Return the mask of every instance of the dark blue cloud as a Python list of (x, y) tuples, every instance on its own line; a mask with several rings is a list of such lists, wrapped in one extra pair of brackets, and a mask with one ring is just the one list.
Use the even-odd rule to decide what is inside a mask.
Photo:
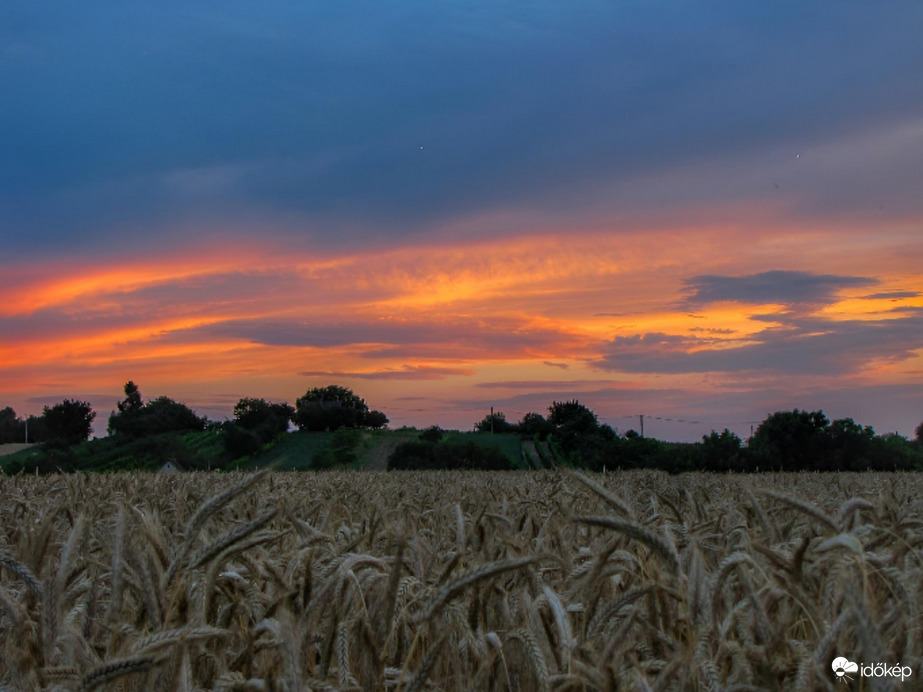
[(604, 346), (604, 356), (594, 364), (602, 370), (638, 373), (722, 372), (727, 373), (758, 372), (779, 374), (845, 376), (854, 374), (876, 362), (899, 362), (911, 358), (923, 342), (923, 310), (917, 309), (905, 317), (882, 320), (829, 321), (815, 318), (787, 318), (784, 326), (768, 328), (747, 337), (744, 343), (736, 344), (709, 338), (651, 333), (615, 338)]
[(689, 306), (700, 306), (723, 301), (758, 304), (809, 305), (827, 304), (835, 301), (836, 293), (844, 288), (864, 287), (876, 285), (878, 280), (864, 277), (813, 274), (809, 272), (774, 270), (751, 275), (736, 277), (731, 276), (709, 275), (696, 276), (687, 280), (686, 285), (694, 292), (685, 299)]
[(855, 133), (923, 114), (923, 53), (916, 28), (923, 22), (923, 4), (910, 0), (889, 3), (887, 10), (861, 2), (689, 3), (630, 4), (585, 0), (569, 3), (340, 2), (336, 3), (46, 3), (6, 2), (0, 10), (0, 131), (0, 234), (17, 237), (10, 251), (33, 247), (74, 250), (111, 242), (150, 243), (153, 229), (202, 220), (286, 218), (318, 239), (346, 240), (344, 228), (371, 237), (415, 232), (427, 224), (498, 204), (581, 209), (588, 190), (686, 162)]
[(441, 321), (415, 320), (331, 321), (327, 319), (302, 320), (270, 318), (230, 319), (212, 324), (175, 331), (161, 337), (166, 342), (200, 342), (217, 338), (241, 340), (264, 345), (324, 348), (352, 345), (381, 345), (377, 349), (364, 351), (362, 355), (371, 359), (399, 357), (432, 359), (445, 358), (460, 358), (509, 357), (511, 353), (528, 353), (550, 350), (573, 339), (568, 334), (548, 328), (536, 328), (517, 318), (491, 317), (478, 319), (467, 317), (447, 317)]

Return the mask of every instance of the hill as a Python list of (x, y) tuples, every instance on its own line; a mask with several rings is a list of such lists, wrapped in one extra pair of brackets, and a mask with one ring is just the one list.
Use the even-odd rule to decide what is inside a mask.
[[(396, 430), (342, 430), (335, 432), (291, 432), (266, 445), (255, 455), (231, 460), (226, 452), (221, 431), (213, 429), (180, 433), (167, 433), (139, 439), (115, 436), (90, 440), (68, 447), (51, 447), (40, 445), (3, 445), (0, 449), (0, 469), (6, 473), (72, 471), (95, 471), (99, 472), (137, 470), (155, 471), (170, 460), (189, 470), (247, 470), (269, 467), (279, 470), (304, 470), (320, 468), (338, 468), (386, 470), (388, 459), (399, 445), (419, 439), (421, 431), (409, 427)], [(519, 437), (514, 434), (495, 434), (447, 431), (444, 439), (469, 442), (482, 447), (496, 447), (513, 468), (529, 468), (530, 464), (524, 461)]]

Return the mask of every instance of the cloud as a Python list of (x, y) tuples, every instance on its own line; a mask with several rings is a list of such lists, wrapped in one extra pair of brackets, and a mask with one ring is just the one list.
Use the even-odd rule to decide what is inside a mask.
[(565, 370), (569, 368), (569, 365), (566, 363), (561, 363), (549, 361), (545, 360), (547, 361), (543, 361), (543, 364), (549, 367), (553, 367)]
[(788, 306), (817, 306), (834, 302), (837, 294), (841, 289), (871, 286), (880, 283), (876, 278), (831, 275), (797, 271), (774, 270), (751, 275), (738, 277), (711, 275), (694, 276), (686, 281), (686, 286), (694, 292), (684, 300), (687, 305), (699, 307), (718, 302), (728, 301), (752, 304), (782, 304)]
[(379, 370), (372, 372), (303, 371), (298, 374), (307, 377), (319, 377), (344, 378), (366, 380), (407, 380), (411, 381), (430, 380), (441, 380), (455, 376), (472, 376), (475, 370), (455, 367), (443, 367), (420, 365), (404, 365), (399, 368)]
[(889, 292), (884, 292), (872, 294), (863, 297), (864, 299), (873, 300), (884, 300), (882, 299), (896, 300), (919, 297), (921, 294), (916, 291), (893, 291)]
[(639, 373), (695, 373), (716, 372), (737, 373), (749, 371), (810, 375), (850, 375), (879, 362), (899, 362), (913, 357), (923, 342), (923, 310), (917, 309), (911, 316), (897, 319), (835, 321), (793, 318), (783, 326), (767, 328), (738, 341), (715, 340), (698, 337), (652, 333), (616, 338), (604, 345), (604, 356), (594, 364), (603, 370)]
[[(544, 391), (553, 390), (557, 391), (564, 390), (582, 390), (589, 387), (596, 389), (607, 383), (603, 380), (598, 379), (574, 380), (543, 380), (515, 380), (480, 382), (474, 386), (479, 389), (496, 389), (533, 390)], [(613, 387), (618, 387), (619, 383), (614, 380), (610, 382)]]
[[(499, 3), (434, 6), (419, 0), (388, 8), (337, 3), (324, 7), (276, 2), (228, 5), (221, 13), (198, 11), (171, 0), (149, 8), (115, 5), (41, 12), (38, 8), (17, 9), (18, 21), (0, 23), (6, 69), (0, 120), (0, 228), (14, 239), (5, 250), (18, 257), (40, 246), (47, 253), (95, 252), (117, 241), (153, 245), (170, 229), (208, 218), (219, 225), (246, 217), (254, 231), (295, 218), (289, 232), (324, 244), (416, 237), (461, 218), (499, 208), (551, 211), (564, 221), (593, 205), (611, 212), (626, 206), (647, 212), (669, 206), (727, 203), (774, 194), (772, 179), (800, 192), (787, 203), (817, 210), (860, 197), (864, 206), (910, 209), (919, 181), (911, 132), (851, 148), (844, 145), (862, 133), (894, 130), (923, 104), (923, 88), (907, 76), (923, 70), (915, 28), (923, 18), (919, 2), (897, 0), (885, 14), (862, 2), (816, 2), (808, 13), (796, 2), (767, 8), (722, 0), (703, 8), (678, 3), (630, 8), (594, 1), (521, 7)], [(800, 174), (769, 164), (783, 152), (808, 151), (830, 141)], [(645, 196), (631, 186), (642, 177), (664, 183)], [(663, 176), (678, 169), (689, 172), (677, 186)]]
[(170, 341), (206, 341), (210, 339), (226, 339), (241, 340), (263, 345), (326, 348), (360, 345), (375, 346), (361, 352), (365, 357), (462, 358), (512, 358), (517, 355), (555, 350), (559, 345), (573, 342), (573, 337), (556, 329), (536, 327), (522, 319), (499, 316), (476, 318), (460, 316), (446, 316), (440, 319), (420, 320), (371, 318), (353, 321), (331, 322), (323, 318), (288, 319), (272, 318), (234, 319), (177, 331), (163, 338)]

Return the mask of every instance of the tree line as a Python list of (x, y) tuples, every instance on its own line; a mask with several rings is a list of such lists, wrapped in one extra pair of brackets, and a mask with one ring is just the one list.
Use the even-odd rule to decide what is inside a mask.
[(481, 432), (514, 433), (551, 443), (559, 459), (567, 464), (591, 470), (645, 468), (654, 468), (676, 473), (686, 471), (754, 471), (923, 470), (923, 422), (917, 427), (913, 441), (895, 434), (878, 435), (871, 426), (863, 426), (848, 418), (830, 421), (822, 411), (781, 411), (768, 415), (746, 442), (729, 430), (713, 431), (696, 443), (671, 443), (643, 437), (633, 429), (620, 436), (610, 425), (600, 424), (594, 412), (576, 400), (552, 403), (546, 417), (536, 413), (528, 413), (517, 423), (509, 423), (502, 412), (492, 413), (474, 425)]
[(44, 443), (64, 445), (74, 444), (87, 439), (93, 432), (92, 423), (96, 415), (89, 403), (70, 399), (66, 399), (52, 406), (44, 406), (41, 416), (30, 415), (26, 418), (19, 418), (11, 407), (0, 408), (0, 444), (13, 443)]
[[(168, 434), (212, 430), (222, 435), (227, 456), (231, 460), (255, 453), (294, 426), (305, 431), (333, 431), (343, 428), (375, 429), (386, 426), (390, 422), (384, 413), (370, 408), (363, 399), (347, 388), (334, 385), (310, 389), (297, 400), (294, 407), (287, 403), (273, 403), (261, 398), (242, 397), (233, 409), (233, 418), (223, 422), (210, 421), (206, 416), (201, 416), (184, 404), (165, 396), (144, 401), (138, 385), (131, 380), (124, 385), (124, 397), (109, 416), (107, 426), (108, 436), (126, 443), (152, 439)], [(92, 426), (96, 413), (88, 402), (66, 399), (61, 403), (44, 407), (42, 415), (19, 419), (11, 407), (0, 410), (0, 443), (23, 442), (42, 443), (49, 449), (60, 450), (86, 440), (94, 431)], [(134, 450), (143, 449), (143, 445), (134, 445)]]
[[(923, 422), (917, 427), (915, 441), (891, 434), (880, 435), (848, 418), (830, 421), (822, 411), (782, 411), (769, 415), (746, 442), (729, 430), (713, 431), (696, 443), (671, 443), (643, 437), (632, 429), (622, 434), (600, 421), (594, 412), (576, 400), (553, 402), (546, 415), (530, 412), (514, 424), (501, 412), (491, 413), (473, 426), (480, 433), (514, 434), (549, 444), (558, 463), (592, 470), (642, 468), (655, 468), (675, 472), (698, 470), (704, 471), (889, 470), (923, 469)], [(344, 431), (321, 465), (334, 465), (349, 457), (356, 438), (345, 431), (386, 427), (389, 421), (384, 413), (369, 408), (366, 401), (347, 388), (335, 385), (310, 389), (292, 405), (248, 397), (240, 399), (233, 409), (233, 418), (223, 422), (210, 421), (183, 404), (164, 396), (144, 401), (137, 385), (131, 380), (124, 385), (124, 396), (107, 420), (107, 433), (114, 442), (124, 444), (127, 456), (159, 449), (162, 443), (153, 441), (164, 435), (209, 430), (221, 436), (226, 461), (254, 455), (294, 428), (305, 431)], [(96, 413), (87, 402), (67, 399), (43, 410), (42, 415), (20, 419), (10, 407), (0, 410), (0, 443), (26, 441), (43, 443), (50, 450), (63, 450), (90, 437)], [(452, 438), (443, 439), (443, 431), (434, 426), (421, 432), (418, 439), (398, 446), (389, 461), (389, 468), (504, 468), (508, 465), (486, 448)]]

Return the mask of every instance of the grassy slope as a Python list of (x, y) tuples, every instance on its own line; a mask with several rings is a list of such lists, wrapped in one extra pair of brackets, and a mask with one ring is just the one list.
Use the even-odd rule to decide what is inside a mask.
[[(328, 432), (296, 433), (287, 435), (280, 441), (253, 458), (243, 461), (234, 468), (251, 469), (271, 466), (278, 470), (305, 470), (311, 468), (311, 462), (315, 454), (330, 445), (333, 434)], [(398, 444), (418, 438), (420, 431), (411, 429), (364, 431), (362, 441), (356, 452), (358, 460), (354, 468), (377, 470), (386, 470), (387, 458)], [(470, 440), (481, 446), (497, 446), (506, 457), (518, 468), (522, 466), (519, 437), (508, 434), (491, 436), (477, 433), (448, 431), (446, 435), (447, 439), (453, 438)]]
[[(124, 440), (108, 437), (83, 442), (59, 453), (81, 470), (111, 471), (128, 469), (155, 470), (169, 459), (174, 458), (188, 467), (202, 469), (213, 467), (224, 458), (224, 447), (220, 433), (212, 431), (160, 435), (142, 440)], [(230, 463), (228, 469), (252, 469), (270, 466), (280, 470), (303, 470), (311, 468), (311, 462), (315, 454), (330, 444), (333, 432), (289, 433), (256, 455)], [(385, 470), (388, 457), (398, 444), (418, 437), (420, 431), (411, 429), (365, 431), (356, 452), (358, 459), (354, 467), (358, 469)], [(527, 468), (522, 461), (519, 438), (515, 435), (447, 431), (446, 438), (470, 440), (481, 446), (497, 446), (516, 468)], [(4, 471), (34, 462), (45, 454), (40, 445), (0, 457), (0, 466)]]

